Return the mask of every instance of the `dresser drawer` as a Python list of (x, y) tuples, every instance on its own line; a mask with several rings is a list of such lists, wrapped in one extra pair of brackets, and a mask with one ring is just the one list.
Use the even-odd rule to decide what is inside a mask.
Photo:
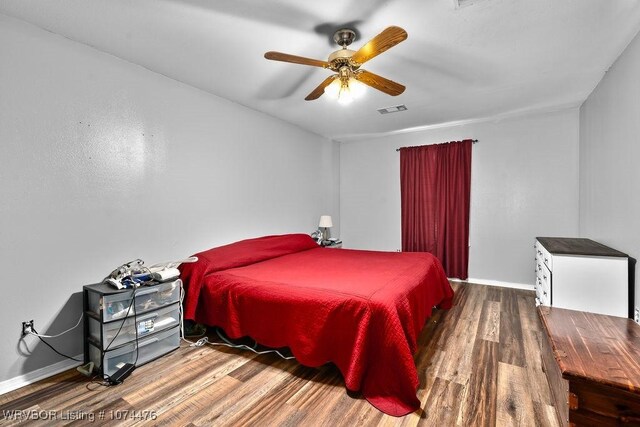
[(537, 239), (534, 246), (536, 261), (537, 264), (541, 264), (543, 261), (543, 251), (542, 253), (543, 247)]
[(553, 271), (553, 258), (549, 252), (540, 242), (536, 240), (535, 245), (536, 264), (539, 266), (545, 264), (550, 271)]
[[(112, 293), (98, 292), (89, 287), (87, 294), (87, 311), (94, 315), (103, 322), (108, 322), (143, 313), (179, 302), (182, 282), (180, 279), (177, 280), (146, 287), (140, 287), (135, 290), (135, 301), (132, 305), (133, 290), (119, 291)], [(103, 285), (100, 289), (104, 289)]]
[(553, 258), (552, 256), (547, 250), (544, 246), (540, 245), (542, 254), (541, 255), (542, 260), (543, 264), (547, 267), (549, 271), (553, 271)]
[[(180, 328), (177, 326), (168, 330), (153, 334), (144, 339), (138, 341), (138, 345), (134, 342), (124, 345), (119, 348), (107, 351), (102, 359), (100, 349), (92, 344), (89, 345), (89, 359), (94, 363), (96, 371), (100, 371), (106, 376), (113, 375), (124, 363), (130, 363), (139, 366), (155, 359), (169, 352), (178, 348), (180, 343)], [(104, 369), (101, 371), (102, 365), (104, 360)]]
[(536, 304), (539, 305), (543, 304), (543, 291), (542, 287), (541, 280), (540, 278), (536, 277), (537, 282), (536, 283), (534, 289), (535, 287), (536, 297)]
[(543, 265), (541, 275), (541, 286), (542, 296), (541, 301), (542, 305), (546, 305), (547, 306), (551, 305), (551, 272), (547, 269), (546, 265)]
[(536, 263), (536, 274), (534, 286), (536, 292), (536, 296), (540, 305), (551, 305), (551, 274), (545, 264), (541, 261)]
[(179, 325), (180, 319), (180, 313), (179, 304), (176, 303), (164, 308), (160, 309), (123, 320), (106, 323), (101, 323), (97, 320), (89, 317), (88, 326), (89, 339), (99, 347), (101, 342), (104, 351), (108, 348), (113, 349), (136, 339), (136, 328), (138, 339), (141, 339), (153, 333)]

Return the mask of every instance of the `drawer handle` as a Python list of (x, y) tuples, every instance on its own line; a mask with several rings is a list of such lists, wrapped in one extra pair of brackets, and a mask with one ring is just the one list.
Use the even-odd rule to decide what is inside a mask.
[(139, 324), (141, 322), (139, 321), (144, 321), (158, 317), (159, 314), (156, 312), (152, 312), (154, 313), (150, 313), (144, 316), (139, 316), (137, 317), (138, 321)]
[(138, 347), (139, 348), (155, 343), (159, 341), (158, 338), (154, 338), (147, 341), (141, 342)]
[(544, 290), (543, 294), (546, 298), (547, 295), (547, 292), (545, 291)]
[(159, 292), (159, 288), (157, 286), (153, 286), (155, 287), (150, 288), (140, 291), (136, 292), (136, 297), (150, 294)]
[(545, 256), (544, 261), (546, 263), (548, 263), (548, 260)]

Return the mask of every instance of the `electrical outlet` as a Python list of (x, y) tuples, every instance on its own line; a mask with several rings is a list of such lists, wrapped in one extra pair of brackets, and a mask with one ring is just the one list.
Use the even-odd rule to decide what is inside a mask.
[(32, 332), (33, 332), (34, 324), (34, 320), (29, 320), (31, 321), (23, 321), (22, 324), (22, 335), (23, 337), (27, 335)]
[(635, 310), (634, 319), (636, 323), (640, 323), (640, 307), (635, 307)]

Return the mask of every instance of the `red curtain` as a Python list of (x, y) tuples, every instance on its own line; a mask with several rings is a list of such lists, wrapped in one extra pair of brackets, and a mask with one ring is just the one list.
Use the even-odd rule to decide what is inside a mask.
[(400, 148), (402, 250), (413, 252), (421, 251), (432, 253), (441, 261), (448, 276), (463, 279), (468, 279), (468, 254), (472, 140), (405, 148)]

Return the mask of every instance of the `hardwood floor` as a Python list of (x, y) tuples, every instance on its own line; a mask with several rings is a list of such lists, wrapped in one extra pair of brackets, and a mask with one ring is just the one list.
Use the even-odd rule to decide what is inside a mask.
[(21, 411), (23, 419), (34, 411), (49, 418), (35, 423), (41, 425), (95, 425), (110, 424), (127, 425), (184, 425), (195, 426), (218, 425), (333, 425), (411, 426), (416, 425), (557, 426), (548, 384), (541, 365), (541, 325), (536, 313), (533, 292), (454, 282), (455, 305), (450, 311), (435, 311), (419, 337), (420, 349), (415, 357), (420, 379), (418, 394), (423, 409), (397, 419), (379, 412), (357, 393), (347, 392), (340, 374), (332, 364), (315, 369), (301, 366), (294, 360), (284, 360), (274, 355), (260, 355), (223, 347), (189, 347), (186, 343), (178, 350), (156, 361), (140, 367), (122, 385), (105, 388), (72, 370), (4, 395), (0, 396), (0, 425), (31, 424), (7, 419), (11, 411)]

